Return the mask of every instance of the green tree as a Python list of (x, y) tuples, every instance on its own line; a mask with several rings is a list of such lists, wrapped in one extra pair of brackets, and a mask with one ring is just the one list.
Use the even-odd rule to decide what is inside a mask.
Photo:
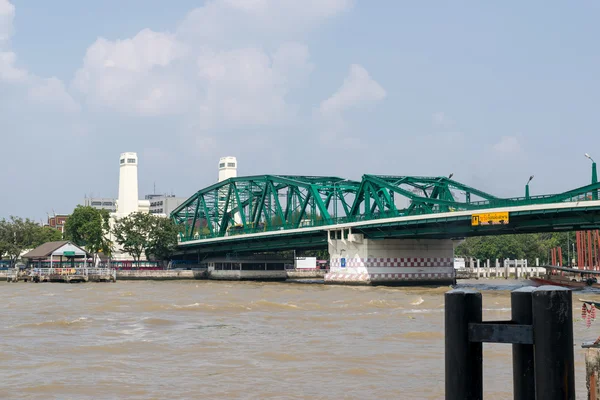
[(456, 256), (469, 257), (477, 259), (497, 259), (512, 258), (527, 259), (532, 262), (538, 257), (542, 263), (549, 263), (549, 255), (552, 248), (562, 247), (563, 265), (568, 265), (568, 255), (572, 248), (571, 244), (575, 237), (574, 233), (564, 232), (550, 232), (548, 233), (519, 234), (468, 238), (455, 249)]
[(151, 233), (154, 223), (154, 216), (145, 213), (137, 212), (129, 215), (116, 221), (114, 229), (115, 241), (121, 246), (125, 252), (129, 253), (134, 259), (138, 263), (142, 254), (150, 247), (151, 241)]
[(34, 232), (33, 243), (32, 247), (34, 248), (48, 242), (53, 242), (62, 240), (63, 237), (61, 232), (56, 229), (49, 226), (38, 226)]
[(0, 223), (0, 256), (4, 255), (10, 259), (12, 264), (16, 262), (23, 251), (35, 247), (37, 242), (41, 228), (38, 224), (28, 219), (24, 219), (17, 217), (11, 216), (9, 220), (3, 219)]
[(169, 259), (174, 252), (177, 246), (177, 240), (178, 228), (172, 220), (168, 218), (164, 218), (155, 216), (151, 216), (150, 228), (147, 248), (145, 251), (147, 259), (165, 260)]
[(112, 248), (112, 244), (108, 238), (110, 231), (108, 210), (99, 210), (89, 206), (77, 206), (65, 224), (65, 238), (84, 248), (96, 257), (99, 252), (110, 255)]

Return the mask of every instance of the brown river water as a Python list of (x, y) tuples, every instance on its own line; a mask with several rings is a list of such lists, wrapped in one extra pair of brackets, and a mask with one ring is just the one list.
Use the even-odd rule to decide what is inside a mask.
[[(444, 320), (443, 295), (450, 288), (404, 288), (327, 286), (315, 284), (216, 282), (206, 281), (132, 282), (122, 281), (116, 283), (62, 284), (0, 283), (0, 297), (3, 307), (0, 335), (0, 399), (444, 399)], [(511, 345), (485, 344), (484, 349), (484, 390), (486, 399), (512, 399)], [(586, 398), (582, 342), (600, 335), (600, 321), (587, 330), (581, 318), (579, 296), (600, 301), (600, 294), (574, 292), (575, 346), (577, 398)], [(519, 286), (480, 281), (465, 283), (483, 291), (484, 319), (510, 319), (510, 289)]]

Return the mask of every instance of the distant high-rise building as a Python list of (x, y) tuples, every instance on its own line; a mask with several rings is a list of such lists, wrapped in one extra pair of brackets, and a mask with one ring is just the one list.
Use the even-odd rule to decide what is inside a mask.
[(184, 202), (188, 198), (178, 197), (174, 195), (164, 195), (153, 194), (145, 196), (146, 200), (149, 200), (150, 204), (150, 208), (149, 211), (151, 214), (164, 216), (169, 217), (172, 211)]
[(103, 209), (107, 210), (113, 214), (116, 210), (116, 199), (112, 198), (99, 198), (95, 197), (89, 198), (86, 197), (84, 200), (83, 205), (92, 207), (96, 209)]
[(51, 216), (48, 216), (48, 221), (46, 226), (48, 226), (58, 230), (62, 233), (64, 234), (64, 229), (67, 219), (68, 221), (69, 215), (65, 214), (55, 214)]

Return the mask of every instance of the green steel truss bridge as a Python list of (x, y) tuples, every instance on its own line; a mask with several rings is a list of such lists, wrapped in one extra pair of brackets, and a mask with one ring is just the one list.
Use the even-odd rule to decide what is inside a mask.
[[(562, 230), (599, 229), (600, 223), (599, 182), (561, 193), (529, 197), (528, 185), (525, 197), (501, 198), (445, 177), (363, 175), (361, 182), (334, 177), (264, 175), (232, 178), (200, 190), (172, 212), (171, 217), (179, 228), (179, 248), (181, 253), (221, 253), (251, 251), (255, 252), (307, 248), (326, 248), (328, 239), (327, 231), (361, 233), (370, 238), (455, 238), (512, 233), (523, 233)], [(509, 212), (509, 222), (500, 224), (472, 226), (472, 217), (475, 213)], [(593, 173), (592, 182), (598, 181)]]

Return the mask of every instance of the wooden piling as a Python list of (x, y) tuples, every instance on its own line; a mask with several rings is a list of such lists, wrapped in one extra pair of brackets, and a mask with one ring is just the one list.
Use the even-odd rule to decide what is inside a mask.
[(600, 348), (587, 348), (585, 354), (586, 376), (586, 384), (588, 391), (588, 400), (600, 400), (600, 386), (599, 382), (600, 374)]

